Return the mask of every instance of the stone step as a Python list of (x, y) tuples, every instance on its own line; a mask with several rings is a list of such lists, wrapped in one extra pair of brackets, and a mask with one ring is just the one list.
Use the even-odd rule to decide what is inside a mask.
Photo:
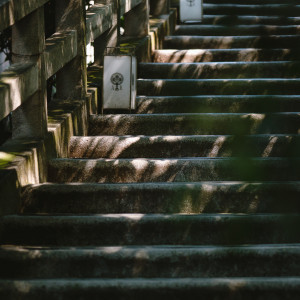
[(265, 299), (269, 297), (274, 300), (298, 300), (300, 288), (300, 278), (296, 277), (263, 277), (251, 278), (187, 278), (175, 279), (165, 278), (143, 279), (63, 279), (41, 280), (0, 280), (0, 296), (7, 300), (24, 299), (22, 300), (41, 299), (47, 300), (60, 299), (69, 299), (96, 300), (100, 297), (104, 300), (116, 300), (123, 299), (138, 300), (142, 299), (147, 300), (151, 300), (154, 298), (159, 300), (172, 299), (192, 299), (196, 295), (200, 298), (209, 299), (228, 300), (237, 299), (252, 300), (256, 298)]
[(235, 62), (243, 61), (241, 62), (250, 61), (248, 62), (257, 61), (275, 61), (298, 60), (300, 57), (300, 53), (299, 49), (295, 48), (287, 49), (247, 49), (241, 48), (243, 49), (199, 49), (183, 50), (171, 49), (155, 50), (153, 53), (153, 61), (157, 63), (181, 63), (204, 62)]
[(203, 10), (204, 14), (213, 15), (221, 14), (236, 15), (244, 15), (267, 16), (282, 16), (280, 17), (286, 16), (290, 17), (294, 16), (298, 17), (300, 14), (300, 7), (299, 2), (297, 5), (288, 3), (286, 4), (230, 4), (232, 3), (227, 4), (217, 3), (219, 4), (205, 3), (203, 5)]
[(116, 300), (123, 299), (138, 300), (142, 299), (146, 300), (159, 299), (157, 300), (174, 299), (193, 299), (195, 295), (200, 298), (206, 299), (227, 300), (237, 299), (252, 300), (256, 298), (278, 300), (298, 300), (300, 288), (300, 278), (296, 277), (263, 277), (251, 278), (190, 278), (172, 279), (168, 278), (136, 279), (66, 279), (40, 280), (17, 280), (13, 281), (5, 280), (0, 280), (0, 296), (7, 300), (24, 299), (24, 300), (39, 299), (49, 300), (58, 299), (69, 299), (96, 300), (100, 297), (104, 300)]
[(137, 93), (141, 96), (184, 96), (207, 95), (300, 95), (300, 78), (285, 79), (279, 78), (250, 78), (246, 79), (137, 79)]
[(281, 25), (279, 26), (288, 25), (300, 25), (300, 17), (282, 16), (268, 16), (246, 15), (235, 15), (229, 13), (227, 16), (223, 11), (222, 14), (218, 14), (212, 15), (204, 14), (202, 20), (201, 24), (206, 25), (263, 25)]
[(235, 96), (229, 95), (227, 96), (213, 95), (211, 96), (152, 96), (143, 96), (137, 97), (137, 106), (136, 113), (140, 114), (169, 113), (222, 113), (226, 112), (231, 113), (245, 113), (247, 112), (252, 113), (275, 112), (300, 112), (300, 95), (239, 95)]
[(219, 49), (246, 48), (279, 48), (283, 47), (288, 48), (293, 48), (298, 46), (300, 42), (300, 35), (269, 35), (233, 36), (204, 36), (194, 35), (192, 36), (178, 35), (176, 36), (166, 36), (164, 40), (164, 48), (173, 49), (212, 49), (210, 48)]
[(213, 36), (224, 36), (261, 35), (283, 35), (300, 34), (300, 25), (238, 25), (233, 26), (215, 25), (190, 24), (188, 24), (190, 25), (177, 25), (175, 29), (174, 35), (190, 35)]
[(259, 157), (284, 157), (299, 156), (300, 150), (300, 136), (296, 135), (255, 135), (245, 136), (219, 135), (180, 135), (158, 135), (154, 136), (91, 136), (87, 137), (75, 136), (71, 138), (69, 146), (70, 151), (69, 158), (141, 158), (163, 158), (186, 157), (225, 157), (245, 155)]
[(48, 181), (57, 183), (82, 182), (115, 183), (156, 182), (180, 182), (213, 181), (236, 181), (240, 180), (261, 181), (279, 181), (300, 180), (300, 175), (299, 171), (300, 163), (300, 158), (251, 158), (246, 156), (238, 158), (187, 158), (153, 159), (140, 158), (136, 159), (77, 159), (63, 158), (53, 159), (49, 162), (48, 171)]
[(94, 115), (90, 116), (90, 130), (89, 135), (95, 136), (96, 135), (206, 135), (241, 134), (298, 134), (300, 126), (300, 117), (299, 113), (294, 113), (271, 113), (267, 114), (227, 113), (208, 114), (204, 113), (194, 114), (144, 114), (136, 115), (132, 114), (100, 115)]
[[(222, 4), (244, 4), (248, 5), (259, 4), (266, 4), (264, 5), (271, 4), (290, 4), (290, 5), (300, 3), (296, 0), (205, 0), (205, 3)], [(171, 1), (172, 5), (178, 4), (179, 6), (179, 0), (173, 0)]]
[(40, 279), (73, 278), (151, 278), (159, 277), (164, 278), (186, 278), (243, 277), (267, 277), (300, 276), (300, 245), (281, 244), (277, 245), (237, 246), (233, 247), (225, 246), (137, 246), (73, 248), (44, 248), (36, 249), (29, 247), (22, 247), (4, 246), (0, 247), (0, 262), (2, 267), (0, 271), (0, 278), (21, 279)]
[(139, 78), (166, 79), (223, 79), (246, 78), (296, 78), (300, 77), (300, 62), (273, 61), (271, 62), (218, 62), (184, 63), (139, 63), (139, 70), (138, 74)]
[(56, 184), (52, 183), (26, 186), (23, 196), (20, 212), (27, 214), (37, 213), (44, 214), (56, 214), (65, 213), (84, 214), (129, 213), (233, 213), (300, 213), (300, 182), (231, 182), (201, 182), (179, 183), (143, 183), (121, 184)]
[(198, 215), (188, 214), (162, 214), (106, 214), (104, 215), (37, 215), (27, 216), (13, 215), (5, 216), (0, 219), (1, 230), (0, 235), (0, 241), (2, 245), (49, 246), (113, 246), (136, 245), (230, 245), (300, 243), (300, 238), (298, 230), (300, 222), (300, 214), (202, 214)]

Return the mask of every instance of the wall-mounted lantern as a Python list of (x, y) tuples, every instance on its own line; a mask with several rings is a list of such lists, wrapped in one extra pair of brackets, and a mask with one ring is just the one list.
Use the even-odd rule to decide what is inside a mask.
[(199, 23), (202, 19), (203, 13), (203, 7), (202, 0), (180, 0), (180, 18), (181, 22), (192, 21), (199, 21)]
[(113, 48), (109, 47), (106, 51), (104, 58), (103, 83), (103, 100), (102, 111), (106, 109), (131, 110), (135, 110), (136, 106), (136, 90), (137, 68), (137, 63), (136, 58), (134, 55), (134, 48), (114, 47)]

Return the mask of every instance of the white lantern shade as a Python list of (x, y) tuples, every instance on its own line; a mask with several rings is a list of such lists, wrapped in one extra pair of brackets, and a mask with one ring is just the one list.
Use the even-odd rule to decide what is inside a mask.
[(201, 21), (202, 19), (203, 11), (202, 4), (202, 0), (180, 0), (180, 18), (181, 22), (192, 21)]
[(136, 93), (137, 87), (137, 60), (135, 56), (132, 56), (132, 69), (131, 86), (131, 109), (134, 110), (136, 109), (136, 97), (137, 91)]
[(103, 109), (135, 109), (136, 83), (136, 58), (132, 56), (128, 55), (123, 55), (109, 56), (109, 55), (104, 57), (104, 63), (103, 86)]

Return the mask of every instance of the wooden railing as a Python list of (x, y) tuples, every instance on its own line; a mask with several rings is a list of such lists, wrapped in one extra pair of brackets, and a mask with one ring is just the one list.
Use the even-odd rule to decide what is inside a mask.
[[(95, 4), (85, 11), (84, 0), (55, 0), (55, 33), (45, 40), (44, 6), (48, 4), (46, 0), (0, 0), (0, 31), (12, 26), (12, 66), (0, 74), (0, 121), (10, 119), (12, 124), (12, 137), (0, 146), (0, 215), (18, 212), (23, 186), (47, 181), (47, 161), (54, 157), (64, 157), (68, 155), (68, 141), (74, 135), (87, 135), (89, 114), (97, 113), (97, 93), (100, 94), (102, 70), (101, 66), (105, 48), (115, 46), (121, 41), (137, 46), (136, 55), (140, 60), (149, 61), (151, 57), (151, 50), (161, 47), (164, 36), (170, 34), (175, 27), (176, 17), (176, 10), (165, 11), (169, 0), (95, 0)], [(93, 41), (95, 52), (95, 64), (87, 71), (86, 62), (86, 45)], [(56, 90), (55, 97), (49, 104), (47, 97), (47, 80), (55, 75)], [(120, 16), (124, 16), (124, 37), (119, 37)], [(149, 32), (149, 2), (152, 13), (151, 28)], [(87, 87), (87, 72), (92, 86)]]
[(32, 137), (43, 138), (47, 131), (47, 110), (46, 87), (47, 79), (56, 74), (57, 82), (57, 99), (86, 99), (87, 87), (85, 55), (86, 44), (94, 41), (96, 56), (103, 55), (103, 49), (107, 46), (115, 46), (118, 40), (118, 16), (125, 15), (125, 35), (134, 36), (146, 36), (149, 32), (148, 0), (95, 0), (95, 5), (91, 6), (84, 15), (84, 0), (62, 0), (56, 1), (56, 32), (45, 41), (44, 16), (44, 5), (49, 1), (45, 0), (5, 0), (0, 2), (0, 31), (12, 26), (12, 64), (10, 68), (0, 74), (0, 121), (7, 116), (12, 113), (12, 138)]

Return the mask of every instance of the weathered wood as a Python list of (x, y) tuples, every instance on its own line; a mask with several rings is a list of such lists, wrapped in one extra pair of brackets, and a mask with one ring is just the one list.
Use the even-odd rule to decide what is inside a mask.
[(16, 109), (37, 91), (39, 87), (38, 84), (38, 79), (39, 73), (37, 64), (29, 63), (19, 63), (13, 65), (7, 70), (1, 74), (0, 79), (0, 121), (4, 118), (9, 114)]
[(56, 31), (61, 32), (71, 30), (77, 30), (77, 56), (56, 74), (57, 96), (60, 99), (85, 99), (87, 90), (86, 69), (86, 40), (84, 4), (82, 0), (61, 0), (56, 2)]
[(124, 31), (125, 29), (124, 35), (126, 36), (139, 37), (144, 37), (148, 35), (149, 35), (149, 0), (143, 0), (142, 2), (133, 8), (128, 12), (124, 15)]
[(71, 31), (55, 33), (51, 37), (46, 40), (46, 47), (44, 55), (45, 61), (45, 75), (47, 79), (56, 73), (69, 62), (77, 55), (77, 31), (71, 29)]
[(24, 137), (44, 138), (47, 131), (47, 110), (46, 81), (44, 71), (43, 53), (45, 48), (44, 13), (43, 6), (28, 15), (19, 21), (13, 26), (12, 33), (12, 41), (13, 63), (22, 62), (32, 62), (37, 64), (39, 72), (37, 81), (38, 83), (38, 91), (33, 95), (20, 107), (15, 110), (12, 115), (12, 132), (13, 138), (26, 138)]
[[(138, 5), (144, 1), (142, 0), (120, 0), (120, 12), (121, 16), (126, 13), (133, 9), (134, 8)], [(134, 25), (137, 26), (137, 24)]]
[(113, 10), (112, 4), (105, 5), (99, 4), (97, 4), (93, 6), (86, 12), (86, 39), (87, 43), (89, 43), (93, 41), (106, 31), (112, 26), (113, 22)]
[(50, 0), (0, 0), (0, 31), (7, 28), (8, 27), (14, 25), (15, 23), (23, 18), (49, 1)]
[(150, 15), (155, 16), (159, 16), (163, 14), (168, 14), (170, 10), (170, 0), (150, 0)]

